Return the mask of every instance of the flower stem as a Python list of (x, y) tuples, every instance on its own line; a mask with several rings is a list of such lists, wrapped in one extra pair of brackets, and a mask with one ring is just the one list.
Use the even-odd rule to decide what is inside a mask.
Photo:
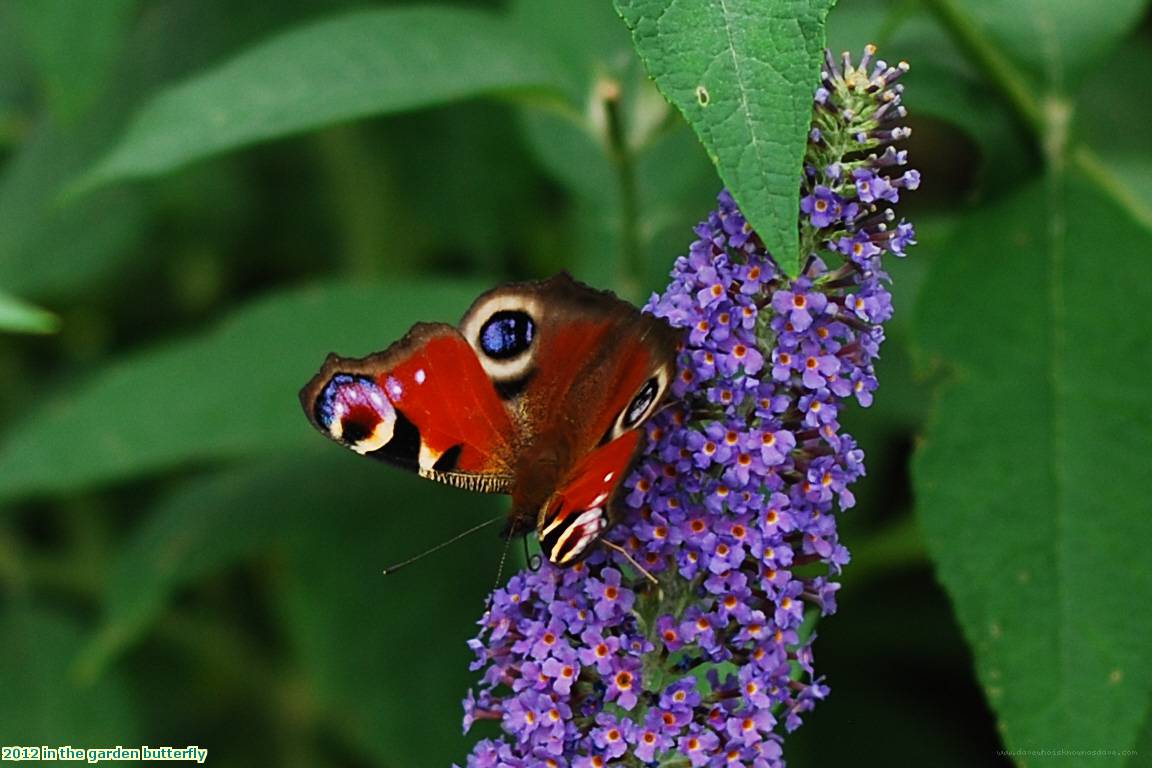
[(609, 153), (615, 170), (620, 201), (619, 222), (620, 257), (617, 266), (619, 288), (622, 295), (635, 298), (639, 292), (642, 261), (642, 251), (638, 220), (640, 207), (634, 154), (629, 144), (621, 107), (621, 92), (619, 82), (605, 78), (599, 85), (599, 94), (604, 106), (607, 122), (607, 137)]
[(1035, 138), (1043, 137), (1047, 132), (1047, 125), (1043, 109), (1034, 97), (1027, 81), (1020, 72), (1010, 61), (981, 31), (972, 21), (955, 0), (924, 0), (926, 6), (961, 48), (977, 65), (994, 85), (1000, 90), (1020, 121), (1024, 123)]
[(1071, 152), (1073, 164), (1082, 175), (1093, 182), (1104, 192), (1112, 198), (1123, 208), (1142, 226), (1152, 232), (1152, 208), (1119, 179), (1115, 175), (1104, 163), (1098, 154), (1088, 146), (1080, 144)]

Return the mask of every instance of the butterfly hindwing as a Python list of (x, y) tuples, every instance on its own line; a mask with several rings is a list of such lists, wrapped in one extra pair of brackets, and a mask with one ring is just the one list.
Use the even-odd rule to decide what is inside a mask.
[(574, 563), (611, 522), (616, 487), (630, 469), (643, 438), (638, 429), (655, 411), (670, 386), (678, 335), (662, 321), (642, 313), (610, 293), (589, 288), (562, 274), (545, 281), (501, 287), (479, 297), (461, 323), (461, 332), (473, 347), (525, 438), (511, 490), (514, 502), (512, 525), (518, 531), (536, 528), (544, 551), (554, 563)]
[(640, 432), (631, 431), (594, 450), (572, 471), (569, 481), (559, 489), (538, 516), (537, 530), (542, 551), (554, 564), (565, 565), (577, 561), (587, 552), (588, 548), (613, 522), (611, 511), (617, 488), (630, 469), (641, 442)]

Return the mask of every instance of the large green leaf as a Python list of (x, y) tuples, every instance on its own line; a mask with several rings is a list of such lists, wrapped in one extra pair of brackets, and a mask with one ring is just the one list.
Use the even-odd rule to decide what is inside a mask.
[(39, 333), (49, 333), (55, 331), (58, 325), (58, 319), (52, 313), (29, 304), (11, 295), (0, 292), (0, 332)]
[(800, 269), (797, 234), (798, 186), (824, 42), (824, 19), (834, 0), (616, 0), (616, 7), (632, 31), (634, 41), (651, 74), (667, 98), (682, 111), (698, 135), (740, 207), (783, 269), (794, 276)]
[(119, 186), (105, 189), (83, 199), (64, 204), (59, 199), (60, 188), (87, 164), (99, 139), (110, 127), (110, 118), (102, 115), (79, 128), (65, 129), (46, 119), (34, 126), (0, 175), (0, 285), (26, 296), (60, 295), (78, 287), (111, 265), (122, 262), (133, 253), (134, 242), (142, 231), (146, 216), (146, 205), (139, 192)]
[[(82, 684), (73, 673), (75, 661), (83, 643), (83, 631), (72, 619), (43, 608), (37, 608), (18, 600), (10, 602), (0, 613), (0, 657), (4, 660), (0, 676), (0, 746), (71, 745), (78, 748), (128, 746), (138, 746), (139, 729), (127, 690), (118, 675), (110, 675), (93, 684)], [(46, 761), (33, 764), (56, 764)]]
[(437, 283), (416, 281), (369, 287), (326, 287), (273, 296), (243, 310), (206, 335), (119, 360), (67, 395), (55, 398), (29, 416), (0, 443), (0, 499), (36, 493), (61, 493), (90, 485), (133, 477), (187, 463), (266, 453), (315, 439), (296, 402), (296, 393), (319, 366), (326, 353), (363, 354), (388, 346), (416, 320), (452, 320), (462, 314), (481, 287), (473, 283)]
[[(1152, 691), (1152, 661), (1146, 649), (1152, 631), (1152, 571), (1147, 568), (1147, 544), (1152, 538), (1145, 477), (1152, 448), (1152, 357), (1148, 353), (1147, 309), (1152, 303), (1152, 235), (1112, 199), (1082, 181), (1050, 179), (969, 215), (934, 266), (922, 293), (918, 323), (925, 351), (951, 371), (914, 464), (917, 501), (929, 547), (976, 657), (978, 673), (1010, 749), (1124, 749), (1134, 743)], [(1093, 758), (1096, 765), (1122, 765), (1118, 756)]]
[(416, 7), (355, 12), (309, 24), (255, 46), (231, 60), (162, 93), (143, 107), (119, 143), (86, 178), (87, 184), (162, 174), (198, 159), (253, 143), (370, 115), (408, 110), (486, 94), (526, 90), (554, 91), (556, 78), (549, 58), (520, 36), (507, 21), (483, 12), (459, 9)]

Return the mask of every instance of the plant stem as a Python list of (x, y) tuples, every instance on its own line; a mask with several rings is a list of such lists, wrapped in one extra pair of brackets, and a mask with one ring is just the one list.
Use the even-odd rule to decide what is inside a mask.
[(1103, 191), (1111, 197), (1142, 226), (1152, 231), (1152, 208), (1111, 172), (1094, 150), (1083, 143), (1075, 147), (1071, 154), (1071, 162), (1082, 175), (1093, 182)]
[(333, 216), (339, 228), (340, 244), (340, 260), (346, 273), (352, 277), (369, 279), (384, 274), (390, 277), (412, 270), (412, 254), (421, 253), (419, 249), (405, 247), (405, 228), (397, 220), (397, 198), (392, 180), (393, 171), (382, 158), (371, 152), (369, 141), (360, 125), (336, 126), (318, 134), (316, 140), (320, 169), (324, 177), (325, 190)]
[(954, 0), (923, 0), (926, 6), (959, 46), (975, 63), (993, 85), (997, 87), (1017, 116), (1038, 140), (1047, 134), (1047, 126), (1044, 111), (1033, 95), (1029, 83), (1011, 62), (980, 30)]
[(1152, 231), (1152, 209), (1136, 195), (1106, 167), (1093, 150), (1083, 143), (1068, 145), (1068, 129), (1074, 106), (1058, 94), (1052, 94), (1042, 101), (1035, 97), (1025, 77), (965, 13), (957, 0), (921, 0), (958, 45), (970, 56), (992, 85), (998, 88), (1017, 117), (1035, 137), (1053, 171), (1058, 174), (1064, 171), (1066, 161), (1070, 161), (1083, 176), (1097, 186), (1100, 191), (1132, 215), (1140, 225)]
[(618, 214), (619, 218), (620, 256), (617, 267), (619, 287), (622, 295), (635, 298), (639, 290), (642, 264), (642, 248), (639, 227), (639, 199), (635, 157), (629, 144), (621, 108), (620, 84), (612, 80), (603, 80), (598, 87), (604, 107), (607, 121), (607, 137), (609, 153), (615, 169), (620, 202)]

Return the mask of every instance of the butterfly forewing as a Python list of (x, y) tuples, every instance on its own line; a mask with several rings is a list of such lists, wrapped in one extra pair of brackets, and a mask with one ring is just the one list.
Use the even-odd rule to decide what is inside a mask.
[(511, 484), (512, 462), (516, 454), (515, 435), (509, 415), (470, 347), (455, 328), (444, 324), (417, 324), (404, 339), (383, 352), (359, 360), (330, 356), (321, 370), (301, 392), (301, 400), (314, 425), (331, 438), (360, 453), (415, 471), (426, 477), (473, 490), (488, 492), (507, 492)]

